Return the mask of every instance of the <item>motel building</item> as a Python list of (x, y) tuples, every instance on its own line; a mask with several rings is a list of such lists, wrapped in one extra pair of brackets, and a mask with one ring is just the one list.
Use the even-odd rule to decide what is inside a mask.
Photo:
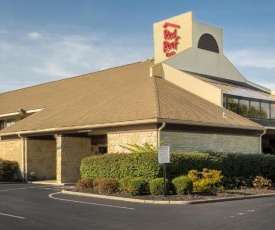
[(149, 143), (157, 147), (161, 142), (170, 146), (171, 152), (196, 151), (237, 152), (245, 154), (258, 153), (275, 153), (275, 93), (271, 90), (247, 80), (226, 57), (223, 53), (223, 30), (194, 20), (192, 12), (187, 13), (158, 22), (153, 25), (154, 41), (154, 59), (139, 62), (88, 74), (29, 87), (0, 94), (0, 158), (9, 160), (18, 161), (22, 175), (26, 180), (29, 173), (34, 173), (39, 180), (52, 179), (60, 183), (76, 182), (80, 177), (79, 169), (81, 160), (85, 157), (98, 154), (127, 152), (122, 146)]

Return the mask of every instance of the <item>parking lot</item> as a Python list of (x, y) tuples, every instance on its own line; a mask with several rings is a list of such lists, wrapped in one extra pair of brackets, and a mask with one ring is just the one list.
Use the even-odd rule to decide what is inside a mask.
[(272, 222), (273, 222), (275, 207), (274, 205), (275, 197), (237, 201), (191, 205), (176, 205), (146, 204), (87, 197), (61, 194), (62, 186), (35, 184), (0, 184), (0, 214), (1, 230), (6, 229), (75, 229), (166, 229), (172, 228), (177, 229), (264, 229), (273, 229)]

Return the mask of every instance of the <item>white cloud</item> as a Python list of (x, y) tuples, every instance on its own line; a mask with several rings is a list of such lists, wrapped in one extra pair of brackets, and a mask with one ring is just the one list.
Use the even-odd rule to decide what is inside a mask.
[[(29, 43), (25, 40), (4, 40), (0, 38), (0, 78), (5, 80), (5, 87), (0, 86), (0, 92), (16, 89), (68, 77), (71, 77), (121, 65), (144, 60), (152, 56), (152, 46), (137, 47), (138, 41), (135, 41), (136, 38), (126, 39), (123, 45), (117, 43), (121, 43), (121, 41), (111, 40), (106, 41), (103, 35), (96, 35), (92, 34), (84, 36), (68, 35), (64, 36), (60, 35), (43, 33), (43, 39), (38, 43)], [(39, 34), (35, 32), (32, 38), (37, 40)], [(129, 45), (128, 41), (132, 41)], [(8, 88), (9, 83), (10, 87)]]
[(28, 36), (31, 40), (36, 40), (41, 38), (41, 35), (40, 34), (36, 32), (31, 32), (33, 33), (29, 33)]
[(226, 52), (226, 55), (229, 59), (245, 77), (247, 79), (258, 84), (273, 90), (275, 90), (275, 51), (273, 47), (269, 49), (249, 49), (237, 50)]
[(228, 52), (227, 55), (232, 62), (239, 66), (250, 67), (254, 67), (268, 69), (275, 69), (275, 54), (274, 50), (252, 50), (246, 49), (244, 50), (237, 50)]

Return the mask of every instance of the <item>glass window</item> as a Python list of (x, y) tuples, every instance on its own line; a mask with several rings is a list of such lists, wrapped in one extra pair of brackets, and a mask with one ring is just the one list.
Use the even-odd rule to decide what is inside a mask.
[(4, 129), (4, 120), (0, 120), (0, 130)]
[(271, 104), (271, 119), (275, 119), (275, 104)]
[(261, 118), (268, 119), (270, 119), (270, 104), (268, 103), (262, 102), (261, 105)]
[(260, 102), (256, 101), (250, 101), (250, 103), (249, 116), (253, 118), (260, 118), (261, 116), (260, 106)]
[(244, 99), (240, 99), (239, 102), (239, 114), (245, 117), (249, 117), (249, 101)]
[(227, 108), (227, 96), (223, 96), (223, 107), (226, 108)]
[(238, 99), (232, 97), (228, 97), (228, 101), (227, 106), (226, 108), (233, 112), (238, 113)]
[(6, 124), (7, 127), (9, 127), (15, 124), (15, 119), (7, 119)]

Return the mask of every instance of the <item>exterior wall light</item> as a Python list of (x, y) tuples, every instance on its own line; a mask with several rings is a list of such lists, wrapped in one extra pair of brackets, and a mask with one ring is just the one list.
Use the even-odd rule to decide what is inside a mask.
[(17, 111), (20, 115), (24, 115), (26, 112), (26, 110), (22, 109), (18, 109)]

